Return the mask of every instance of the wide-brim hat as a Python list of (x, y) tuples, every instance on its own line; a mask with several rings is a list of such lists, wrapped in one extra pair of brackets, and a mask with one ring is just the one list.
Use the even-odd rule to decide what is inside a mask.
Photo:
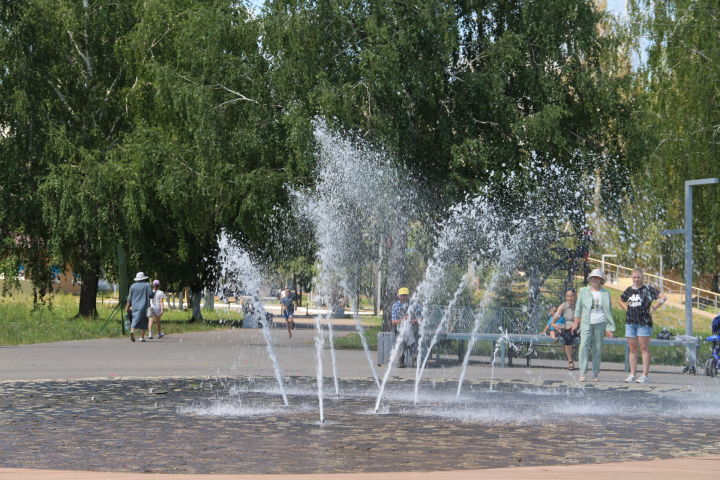
[(134, 281), (140, 281), (147, 280), (149, 277), (142, 272), (138, 272), (133, 280)]
[(603, 270), (599, 269), (595, 269), (588, 275), (588, 279), (592, 278), (593, 277), (597, 277), (601, 279), (603, 284), (605, 283), (606, 279)]

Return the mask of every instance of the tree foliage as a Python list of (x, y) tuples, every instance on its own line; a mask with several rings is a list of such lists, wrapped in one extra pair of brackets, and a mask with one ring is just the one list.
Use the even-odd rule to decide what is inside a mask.
[(95, 294), (100, 267), (114, 247), (113, 237), (117, 234), (117, 204), (113, 195), (118, 192), (118, 179), (114, 172), (115, 166), (108, 164), (109, 154), (129, 127), (123, 112), (122, 98), (119, 93), (127, 79), (126, 70), (114, 52), (114, 43), (135, 24), (129, 2), (59, 2), (38, 0), (25, 2), (4, 2), (0, 8), (0, 49), (4, 64), (0, 77), (1, 102), (0, 124), (6, 130), (0, 146), (0, 156), (4, 173), (2, 191), (7, 207), (0, 222), (6, 238), (12, 236), (19, 240), (9, 246), (15, 260), (25, 264), (37, 290), (42, 296), (49, 291), (50, 264), (71, 265), (88, 281), (83, 283), (80, 314), (95, 315)]
[[(312, 257), (312, 241), (286, 238), (294, 223), (285, 213), (291, 183), (312, 188), (316, 148), (312, 121), (319, 115), (337, 129), (350, 131), (386, 148), (417, 177), (436, 206), (444, 206), (497, 180), (493, 173), (522, 172), (528, 164), (568, 167), (603, 178), (606, 201), (617, 197), (633, 167), (625, 162), (634, 137), (642, 137), (631, 125), (636, 111), (619, 37), (601, 26), (609, 20), (587, 0), (372, 0), (268, 0), (257, 15), (241, 2), (174, 0), (56, 2), (52, 0), (24, 0), (0, 5), (0, 96), (0, 167), (4, 172), (0, 188), (3, 267), (10, 276), (20, 263), (28, 269), (41, 296), (49, 289), (49, 266), (71, 264), (82, 275), (84, 290), (101, 271), (114, 276), (117, 243), (128, 251), (131, 267), (158, 276), (173, 288), (189, 285), (197, 292), (214, 281), (216, 237), (224, 229), (254, 252), (288, 266)], [(493, 194), (509, 203), (522, 201), (522, 191), (505, 192), (498, 182)], [(89, 292), (80, 314), (94, 313), (94, 291)]]
[[(639, 44), (642, 60), (639, 66), (636, 84), (641, 105), (637, 128), (646, 138), (642, 150), (637, 148), (631, 152), (632, 161), (643, 166), (648, 174), (638, 177), (637, 188), (641, 195), (648, 195), (661, 207), (658, 222), (662, 228), (676, 228), (684, 225), (684, 184), (686, 180), (719, 176), (720, 112), (719, 102), (720, 48), (717, 38), (720, 27), (720, 7), (713, 1), (664, 0), (658, 1), (635, 0), (629, 4), (634, 34), (643, 41)], [(698, 271), (717, 272), (720, 267), (720, 219), (720, 189), (713, 186), (694, 188), (695, 218), (693, 228), (696, 257), (695, 264)], [(666, 265), (682, 269), (683, 260), (682, 249), (676, 239), (655, 242), (665, 255)]]

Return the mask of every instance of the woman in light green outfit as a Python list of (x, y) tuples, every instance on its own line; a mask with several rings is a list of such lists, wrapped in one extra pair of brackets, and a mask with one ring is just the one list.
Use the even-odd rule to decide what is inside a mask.
[(601, 286), (605, 283), (605, 277), (603, 271), (595, 268), (588, 277), (589, 285), (579, 290), (575, 311), (575, 317), (579, 325), (581, 340), (579, 350), (580, 376), (579, 381), (584, 382), (588, 367), (588, 354), (592, 349), (593, 363), (593, 381), (598, 381), (603, 341), (605, 335), (612, 339), (615, 328), (615, 324), (613, 319), (609, 292)]

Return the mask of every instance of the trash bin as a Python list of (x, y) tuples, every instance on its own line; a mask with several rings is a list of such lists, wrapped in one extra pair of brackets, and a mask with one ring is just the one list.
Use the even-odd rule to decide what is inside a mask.
[(378, 367), (389, 362), (390, 357), (395, 340), (395, 336), (394, 332), (378, 332), (377, 351), (377, 359)]
[(260, 328), (259, 319), (259, 315), (249, 312), (244, 315), (242, 327), (245, 328)]

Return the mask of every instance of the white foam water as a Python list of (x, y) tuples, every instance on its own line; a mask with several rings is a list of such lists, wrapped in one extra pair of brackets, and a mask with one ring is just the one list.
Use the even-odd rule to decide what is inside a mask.
[(304, 406), (295, 406), (290, 409), (280, 406), (267, 406), (245, 405), (239, 402), (217, 401), (207, 405), (182, 406), (177, 408), (177, 413), (185, 415), (207, 416), (220, 417), (270, 417), (288, 415), (309, 411), (311, 407), (306, 405)]
[(222, 231), (218, 239), (219, 253), (218, 257), (221, 267), (221, 287), (238, 290), (242, 287), (251, 292), (252, 300), (256, 315), (260, 315), (260, 321), (268, 355), (272, 363), (276, 379), (285, 405), (288, 405), (288, 399), (284, 388), (282, 370), (274, 351), (271, 333), (266, 318), (266, 312), (260, 297), (260, 289), (262, 282), (262, 277), (259, 269), (252, 260), (247, 252)]
[(318, 400), (319, 420), (320, 424), (324, 422), (324, 410), (323, 387), (323, 368), (322, 353), (324, 340), (323, 339), (323, 332), (320, 319), (322, 318), (319, 315), (315, 317), (315, 335), (314, 340), (316, 355), (316, 374), (317, 392)]

